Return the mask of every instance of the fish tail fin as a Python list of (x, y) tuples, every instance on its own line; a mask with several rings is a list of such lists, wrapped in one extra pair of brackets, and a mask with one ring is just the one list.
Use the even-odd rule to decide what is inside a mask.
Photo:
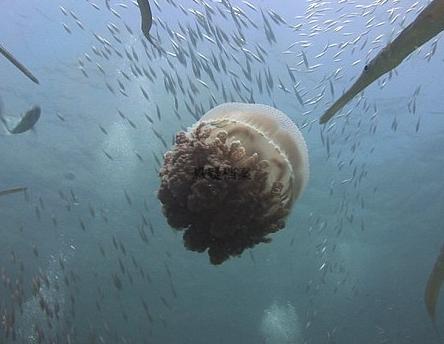
[(161, 54), (164, 53), (165, 53), (165, 51), (160, 45), (153, 37), (154, 36), (149, 35), (145, 37), (147, 38), (147, 39)]
[(439, 341), (440, 342), (444, 344), (443, 336), (442, 335), (438, 328), (435, 320), (432, 321), (432, 325), (434, 329), (434, 331), (435, 331)]
[(6, 119), (0, 114), (0, 121), (3, 126), (8, 134), (10, 133), (10, 130), (7, 123)]

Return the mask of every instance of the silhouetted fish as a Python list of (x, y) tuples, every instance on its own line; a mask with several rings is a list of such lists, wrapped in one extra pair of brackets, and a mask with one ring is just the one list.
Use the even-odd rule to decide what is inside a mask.
[(434, 267), (429, 277), (426, 288), (425, 293), (425, 302), (428, 313), (435, 326), (436, 314), (436, 306), (438, 299), (441, 287), (444, 281), (444, 245), (443, 245), (440, 253), (436, 260)]
[(2, 117), (0, 115), (0, 119), (3, 123), (3, 124), (10, 134), (20, 134), (32, 129), (38, 120), (39, 120), (41, 112), (41, 108), (38, 106), (33, 106), (32, 108), (25, 113), (17, 124), (11, 129), (8, 126), (6, 120)]
[(418, 16), (414, 21), (401, 32), (395, 40), (382, 49), (376, 57), (366, 65), (363, 72), (352, 86), (324, 113), (320, 119), (320, 123), (324, 124), (331, 118), (353, 98), (381, 76), (396, 68), (402, 61), (414, 51), (439, 33), (444, 30), (444, 0), (433, 0)]
[(0, 53), (4, 56), (12, 63), (23, 73), (31, 80), (35, 83), (39, 85), (39, 82), (37, 78), (22, 64), (5, 48), (0, 44)]
[(152, 14), (150, 6), (148, 0), (137, 0), (137, 1), (141, 15), (141, 28), (143, 33), (148, 40), (151, 41), (151, 38), (149, 33), (152, 25)]

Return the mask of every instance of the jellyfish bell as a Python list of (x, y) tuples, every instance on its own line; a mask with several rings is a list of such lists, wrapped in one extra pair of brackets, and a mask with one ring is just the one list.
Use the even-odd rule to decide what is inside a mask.
[(181, 132), (176, 135), (176, 144), (164, 156), (164, 163), (159, 173), (161, 181), (158, 197), (162, 204), (163, 211), (171, 227), (184, 231), (184, 243), (188, 249), (200, 252), (207, 250), (212, 264), (220, 264), (230, 257), (240, 255), (246, 248), (250, 248), (262, 242), (272, 241), (267, 236), (285, 227), (285, 221), (296, 199), (301, 195), (308, 180), (309, 168), (307, 147), (300, 131), (290, 118), (275, 108), (258, 104), (228, 103), (217, 106), (210, 111), (185, 132)]
[(288, 186), (288, 196), (287, 200), (289, 207), (300, 196), (308, 180), (309, 170), (308, 154), (306, 144), (301, 132), (290, 118), (282, 112), (270, 106), (260, 104), (229, 103), (218, 106), (207, 112), (198, 123), (207, 122), (219, 127), (223, 126), (231, 141), (239, 140), (245, 149), (247, 157), (257, 153), (260, 159), (268, 161), (270, 165), (268, 182), (278, 181)]

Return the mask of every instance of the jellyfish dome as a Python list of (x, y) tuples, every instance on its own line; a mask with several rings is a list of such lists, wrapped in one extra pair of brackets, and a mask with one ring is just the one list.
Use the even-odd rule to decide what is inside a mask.
[(178, 230), (184, 230), (184, 244), (190, 250), (200, 252), (208, 251), (211, 263), (220, 264), (230, 257), (239, 255), (246, 249), (272, 240), (267, 236), (285, 227), (285, 221), (295, 201), (302, 193), (309, 177), (309, 167), (307, 147), (300, 131), (290, 118), (275, 108), (258, 104), (228, 103), (213, 108), (188, 130), (177, 134), (175, 145), (164, 156), (164, 163), (160, 171), (161, 183), (158, 195), (164, 213), (170, 226)]

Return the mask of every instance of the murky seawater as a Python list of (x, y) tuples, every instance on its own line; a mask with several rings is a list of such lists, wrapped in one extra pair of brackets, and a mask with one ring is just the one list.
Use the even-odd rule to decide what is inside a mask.
[[(27, 190), (0, 196), (0, 343), (15, 343), (439, 343), (424, 301), (427, 282), (444, 240), (442, 225), (443, 191), (444, 104), (440, 74), (443, 67), (442, 34), (436, 36), (359, 94), (324, 125), (319, 124), (320, 115), (358, 78), (367, 63), (417, 17), (429, 1), (318, 1), (162, 0), (150, 1), (154, 19), (151, 43), (142, 35), (137, 1), (119, 0), (0, 1), (0, 43), (40, 81), (36, 85), (0, 54), (0, 110), (11, 129), (32, 106), (39, 105), (43, 112), (32, 130), (12, 136), (2, 124), (0, 140), (0, 191), (20, 187)], [(269, 236), (273, 241), (253, 246), (217, 265), (211, 264), (207, 252), (195, 252), (184, 247), (183, 232), (169, 227), (157, 196), (164, 153), (172, 147), (175, 134), (192, 126), (210, 109), (227, 102), (268, 104), (289, 116), (301, 131), (308, 149), (310, 177), (302, 196), (295, 202), (284, 228)], [(436, 329), (444, 328), (444, 305), (441, 297), (436, 302)]]

